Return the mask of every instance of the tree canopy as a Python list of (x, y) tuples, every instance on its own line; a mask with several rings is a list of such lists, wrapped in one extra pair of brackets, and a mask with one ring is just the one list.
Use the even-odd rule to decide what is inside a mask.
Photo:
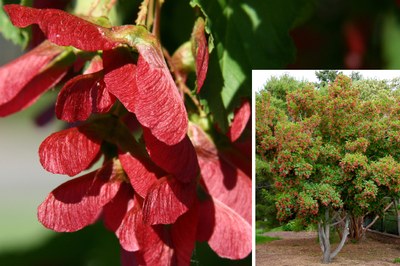
[[(388, 199), (400, 197), (400, 98), (395, 90), (390, 90), (376, 82), (377, 89), (372, 88), (370, 93), (377, 97), (368, 97), (361, 88), (370, 86), (361, 80), (352, 82), (349, 77), (339, 74), (334, 82), (330, 82), (326, 91), (317, 88), (312, 84), (303, 84), (296, 89), (287, 89), (285, 104), (278, 104), (273, 92), (267, 89), (269, 85), (256, 96), (256, 152), (268, 166), (277, 193), (275, 199), (278, 219), (282, 221), (299, 218), (309, 223), (314, 222), (320, 225), (320, 233), (329, 233), (329, 224), (342, 217), (348, 217), (352, 223), (351, 229), (357, 228), (365, 215), (371, 213), (378, 214), (382, 212)], [(326, 257), (327, 262), (338, 253), (333, 252)], [(326, 254), (330, 248), (321, 244), (322, 249)]]

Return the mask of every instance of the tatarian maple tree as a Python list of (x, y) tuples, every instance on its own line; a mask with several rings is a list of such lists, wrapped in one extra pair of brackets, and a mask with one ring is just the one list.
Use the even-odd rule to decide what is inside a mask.
[[(170, 56), (160, 41), (159, 23), (162, 1), (144, 0), (141, 5), (135, 25), (112, 26), (106, 17), (94, 17), (91, 13), (79, 16), (58, 9), (30, 7), (12, 4), (3, 6), (13, 25), (22, 28), (33, 26), (32, 34), (42, 34), (43, 41), (21, 57), (0, 68), (0, 116), (7, 116), (29, 107), (45, 92), (55, 87), (61, 88), (54, 108), (57, 118), (69, 123), (68, 128), (52, 134), (43, 141), (39, 148), (40, 164), (49, 172), (74, 177), (52, 191), (38, 208), (38, 219), (46, 227), (58, 232), (71, 232), (79, 230), (99, 220), (119, 238), (123, 265), (189, 265), (196, 241), (205, 242), (221, 257), (235, 260), (247, 257), (251, 251), (251, 172), (250, 101), (243, 96), (232, 111), (229, 127), (225, 128), (204, 105), (199, 94), (206, 80), (209, 61), (209, 49), (208, 40), (212, 35), (206, 33), (207, 17), (201, 11), (194, 24), (191, 39)], [(104, 8), (108, 13), (116, 3), (110, 0)], [(193, 73), (196, 82), (189, 82)], [(202, 7), (193, 1), (193, 7)]]
[[(282, 221), (298, 218), (308, 223), (318, 223), (319, 240), (323, 254), (323, 262), (328, 263), (335, 257), (344, 245), (348, 235), (355, 240), (360, 239), (367, 228), (364, 224), (364, 218), (367, 214), (380, 215), (387, 207), (388, 202), (400, 197), (399, 118), (399, 97), (394, 93), (388, 96), (365, 99), (361, 97), (357, 86), (353, 86), (350, 78), (339, 74), (335, 81), (330, 83), (327, 88), (315, 88), (311, 83), (294, 90), (287, 91), (285, 96), (286, 104), (282, 105), (280, 101), (272, 96), (275, 93), (267, 90), (261, 91), (257, 98), (256, 107), (256, 137), (257, 153), (269, 166), (277, 193), (276, 200), (277, 218)], [(344, 224), (341, 241), (335, 250), (331, 251), (329, 237), (331, 225)]]

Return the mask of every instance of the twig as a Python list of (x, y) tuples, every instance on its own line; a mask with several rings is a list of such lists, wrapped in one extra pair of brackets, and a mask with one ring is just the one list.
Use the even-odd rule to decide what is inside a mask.
[(109, 14), (109, 13), (113, 7), (114, 7), (117, 2), (117, 0), (109, 0), (107, 4), (106, 5), (106, 13)]
[(153, 18), (154, 14), (154, 1), (156, 0), (150, 0), (150, 1), (148, 5), (147, 15), (146, 20), (146, 26), (149, 31), (153, 23), (154, 17)]
[(339, 221), (332, 224), (329, 226), (334, 226), (338, 224), (343, 222), (346, 218), (348, 216), (343, 217), (340, 221), (339, 219)]
[(166, 49), (163, 49), (163, 54), (167, 61), (170, 68), (170, 71), (174, 74), (175, 78), (175, 82), (178, 87), (179, 88), (182, 99), (184, 100), (184, 94), (188, 95), (198, 109), (198, 113), (202, 116), (204, 115), (204, 112), (202, 107), (198, 99), (194, 96), (193, 95), (190, 90), (185, 84), (186, 80), (179, 72), (174, 69), (174, 65), (173, 65), (171, 57)]
[(96, 8), (99, 4), (100, 0), (94, 0), (91, 5), (91, 7), (89, 11), (89, 16), (93, 16), (92, 15)]
[(148, 11), (149, 0), (143, 0), (143, 1), (140, 6), (140, 10), (138, 14), (137, 18), (135, 22), (136, 25), (146, 25), (146, 23)]
[(155, 5), (154, 18), (152, 32), (159, 40), (160, 38), (160, 25), (161, 7), (161, 1), (159, 0), (155, 0)]

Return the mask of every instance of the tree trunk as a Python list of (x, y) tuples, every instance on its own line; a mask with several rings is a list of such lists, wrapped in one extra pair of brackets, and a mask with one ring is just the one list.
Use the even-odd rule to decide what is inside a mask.
[(363, 225), (363, 217), (356, 217), (352, 216), (351, 219), (350, 234), (350, 238), (356, 241), (357, 241), (361, 240), (364, 234)]
[(323, 258), (322, 262), (326, 264), (331, 262), (330, 256), (331, 254), (330, 235), (330, 223), (329, 214), (329, 210), (328, 207), (325, 211), (324, 221), (320, 222), (318, 225), (319, 234), (320, 238), (320, 244), (323, 254)]
[[(378, 214), (368, 225), (364, 227), (364, 216), (358, 217), (351, 216), (350, 234), (349, 238), (350, 238), (356, 241), (362, 240), (365, 236), (366, 231), (375, 224), (375, 223), (380, 217)], [(394, 200), (386, 206), (383, 211), (384, 214), (393, 204), (397, 204), (395, 200)], [(399, 225), (398, 224), (400, 230), (400, 223)], [(400, 236), (400, 231), (399, 234)]]
[(346, 241), (347, 237), (349, 233), (349, 222), (350, 220), (348, 216), (346, 216), (345, 225), (342, 236), (341, 237), (341, 241), (335, 250), (331, 253), (331, 246), (329, 237), (330, 235), (330, 228), (329, 209), (326, 209), (325, 213), (324, 220), (321, 220), (318, 224), (318, 231), (320, 246), (323, 253), (323, 256), (322, 263), (327, 264), (331, 262), (332, 260), (339, 252), (343, 247)]

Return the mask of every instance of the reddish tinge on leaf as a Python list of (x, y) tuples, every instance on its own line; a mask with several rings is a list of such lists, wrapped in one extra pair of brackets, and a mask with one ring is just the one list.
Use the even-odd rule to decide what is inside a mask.
[(151, 64), (146, 62), (142, 55), (139, 55), (137, 68), (127, 48), (118, 48), (110, 51), (105, 51), (103, 55), (105, 74), (104, 80), (106, 85), (106, 89), (116, 96), (127, 109), (135, 115), (140, 124), (149, 128), (154, 136), (163, 142), (172, 145), (182, 140), (186, 133), (187, 129), (187, 117), (185, 108), (167, 67), (163, 61), (163, 57), (159, 58), (150, 52), (158, 53), (155, 49), (148, 49), (152, 52), (148, 51), (143, 48)]
[(103, 70), (103, 62), (102, 58), (98, 55), (97, 55), (92, 58), (88, 67), (84, 70), (83, 74), (91, 74)]
[(131, 207), (117, 233), (119, 239), (123, 250), (121, 254), (123, 265), (131, 265), (135, 261), (141, 265), (190, 265), (190, 261), (195, 244), (196, 238), (196, 231), (198, 219), (198, 204), (194, 204), (187, 212), (179, 217), (171, 226), (157, 225), (149, 225), (144, 222), (145, 220), (137, 197), (135, 197), (135, 202)]
[(136, 235), (136, 226), (142, 223), (142, 217), (140, 208), (139, 203), (136, 198), (132, 202), (132, 203), (121, 224), (118, 231), (116, 232), (119, 239), (121, 245), (124, 250), (132, 252), (133, 251), (138, 251), (140, 247), (139, 246), (138, 241)]
[[(128, 213), (124, 220), (124, 224), (120, 228), (124, 228), (120, 233), (119, 237), (120, 239), (121, 245), (125, 252), (122, 252), (122, 256), (128, 257), (125, 260), (123, 257), (122, 261), (126, 261), (129, 259), (132, 263), (132, 259), (138, 262), (138, 265), (176, 265), (173, 261), (173, 252), (174, 252), (170, 238), (164, 226), (160, 225), (153, 226), (143, 223), (142, 211), (138, 205), (134, 206)], [(133, 253), (126, 252), (127, 251), (138, 250)], [(128, 265), (132, 265), (132, 264), (125, 264)]]
[(92, 134), (88, 133), (84, 126), (80, 126), (60, 131), (53, 134), (46, 138), (39, 147), (39, 151), (40, 161), (42, 165), (47, 171), (58, 174), (65, 174), (71, 176), (78, 174), (89, 166), (97, 156), (100, 150), (101, 141), (93, 137)]
[(125, 171), (129, 178), (130, 182), (136, 193), (137, 193), (143, 198), (145, 198), (150, 187), (156, 182), (158, 177), (160, 174), (160, 170), (149, 160), (144, 159), (139, 159), (133, 156), (129, 153), (119, 154), (119, 159)]
[[(198, 208), (194, 208), (189, 211), (180, 217), (175, 223), (168, 227), (161, 225), (155, 225), (151, 226), (142, 222), (142, 214), (140, 209), (136, 210), (131, 209), (129, 216), (127, 214), (127, 229), (130, 233), (123, 237), (128, 240), (134, 238), (139, 246), (139, 250), (135, 252), (125, 252), (130, 249), (123, 249), (122, 255), (123, 265), (133, 265), (134, 260), (139, 265), (147, 265), (151, 266), (162, 265), (176, 265), (189, 266), (195, 244), (196, 236), (196, 227), (198, 216)], [(126, 246), (122, 245), (123, 248)]]
[(79, 75), (71, 79), (67, 82), (59, 93), (56, 105), (56, 113), (58, 118), (68, 122), (84, 121), (93, 113), (104, 113), (109, 111), (115, 101), (115, 97), (109, 93), (105, 88), (105, 85), (103, 79), (103, 72), (102, 71), (89, 74)]
[(128, 48), (120, 47), (110, 51), (103, 51), (104, 76), (104, 80), (107, 90), (118, 98), (121, 102), (129, 111), (134, 112), (134, 105), (136, 101), (137, 95), (137, 89), (135, 77), (136, 75), (136, 66)]
[(43, 42), (42, 44), (15, 60), (0, 68), (0, 116), (5, 116), (21, 110), (29, 106), (37, 100), (40, 95), (55, 85), (66, 73), (68, 66), (55, 66), (47, 68), (57, 56), (63, 52), (64, 48), (56, 46), (48, 42)]
[(195, 57), (196, 64), (197, 86), (197, 93), (199, 93), (202, 86), (203, 86), (206, 76), (208, 68), (209, 57), (209, 53), (207, 40), (205, 34), (205, 23), (203, 18), (198, 18), (196, 22), (192, 34), (192, 45), (193, 53)]
[[(136, 81), (137, 89), (135, 100), (132, 111), (136, 114), (138, 121), (144, 126), (150, 129), (153, 135), (168, 145), (174, 145), (181, 141), (186, 136), (188, 122), (186, 110), (182, 99), (178, 92), (176, 85), (163, 58), (153, 58), (162, 55), (156, 54), (151, 54), (148, 50), (156, 53), (154, 49), (147, 49), (143, 48), (138, 49), (140, 53), (137, 65)], [(155, 63), (162, 63), (160, 66)]]
[(119, 190), (115, 197), (103, 207), (103, 215), (104, 225), (110, 230), (118, 234), (121, 227), (122, 222), (128, 211), (133, 203), (133, 198), (134, 192), (131, 186), (127, 182), (122, 182)]
[(69, 80), (64, 86), (59, 93), (56, 105), (56, 114), (59, 119), (69, 122), (84, 121), (93, 113), (107, 113), (115, 102), (115, 97), (108, 92), (105, 88), (103, 68), (103, 63), (100, 56), (95, 56), (92, 60), (88, 68), (85, 70), (84, 75), (79, 75)]
[(250, 118), (251, 114), (251, 108), (250, 104), (247, 100), (243, 100), (245, 101), (242, 101), (241, 106), (235, 110), (233, 120), (228, 132), (227, 131), (227, 136), (229, 137), (232, 142), (236, 141), (241, 135), (247, 124)]
[(171, 224), (175, 222), (177, 218), (187, 211), (193, 202), (195, 195), (195, 184), (184, 184), (172, 178), (163, 177), (153, 184), (153, 185), (149, 190), (143, 205), (143, 221), (148, 224)]
[(220, 154), (214, 144), (206, 135), (202, 129), (190, 123), (189, 131), (196, 150), (200, 166), (202, 178), (209, 194), (231, 208), (245, 219), (250, 225), (252, 220), (251, 216), (252, 202), (252, 186), (250, 177), (246, 175), (243, 171), (234, 164), (226, 157)]
[(199, 211), (197, 199), (189, 210), (189, 211), (179, 217), (177, 221), (171, 226), (171, 234), (174, 245), (175, 250), (175, 254), (177, 261), (177, 265), (190, 265), (193, 251), (194, 250), (196, 241), (197, 225), (199, 222)]
[(114, 197), (118, 191), (121, 182), (112, 182), (110, 180), (115, 173), (109, 168), (113, 165), (105, 165), (100, 171), (96, 171), (74, 179), (63, 184), (50, 193), (43, 203), (38, 208), (38, 220), (46, 227), (59, 232), (71, 232), (79, 230), (88, 225), (96, 221), (101, 211), (102, 207)]
[(152, 135), (148, 129), (144, 128), (143, 133), (145, 141), (146, 147), (151, 158), (155, 163), (167, 172), (174, 175), (177, 179), (183, 182), (190, 182), (196, 179), (199, 173), (199, 166), (197, 160), (197, 156), (194, 148), (189, 138), (186, 135), (183, 140), (176, 144), (170, 146), (160, 141)]
[[(252, 232), (251, 225), (229, 207), (216, 199), (201, 202), (200, 207), (199, 218), (201, 222), (199, 224), (200, 227), (209, 225), (214, 223), (211, 236), (208, 240), (210, 247), (221, 257), (232, 259), (241, 259), (246, 257), (251, 252), (252, 246)], [(207, 222), (210, 218), (213, 222)], [(199, 230), (203, 232), (203, 229)]]
[(112, 38), (111, 30), (92, 23), (63, 11), (55, 9), (37, 9), (14, 4), (4, 5), (4, 10), (6, 11), (14, 25), (18, 27), (26, 27), (33, 24), (37, 24), (51, 42), (63, 46), (73, 46), (79, 49), (88, 51), (109, 50), (118, 46), (119, 42)]
[[(99, 26), (60, 10), (48, 9), (37, 9), (14, 5), (6, 5), (4, 8), (9, 15), (14, 25), (22, 28), (32, 24), (38, 24), (50, 41), (60, 45), (70, 45), (86, 51), (111, 50), (124, 43), (139, 50), (139, 58), (137, 64), (137, 74), (135, 75), (134, 66), (128, 63), (128, 66), (117, 60), (119, 65), (114, 76), (110, 76), (109, 83), (105, 77), (107, 89), (117, 97), (124, 104), (127, 109), (135, 114), (139, 122), (150, 129), (157, 138), (169, 145), (175, 144), (182, 140), (186, 134), (188, 121), (185, 107), (164, 59), (161, 47), (155, 37), (141, 27), (129, 26), (117, 27), (110, 29)], [(127, 86), (119, 89), (112, 86), (124, 81)], [(104, 61), (105, 70), (107, 67)]]

